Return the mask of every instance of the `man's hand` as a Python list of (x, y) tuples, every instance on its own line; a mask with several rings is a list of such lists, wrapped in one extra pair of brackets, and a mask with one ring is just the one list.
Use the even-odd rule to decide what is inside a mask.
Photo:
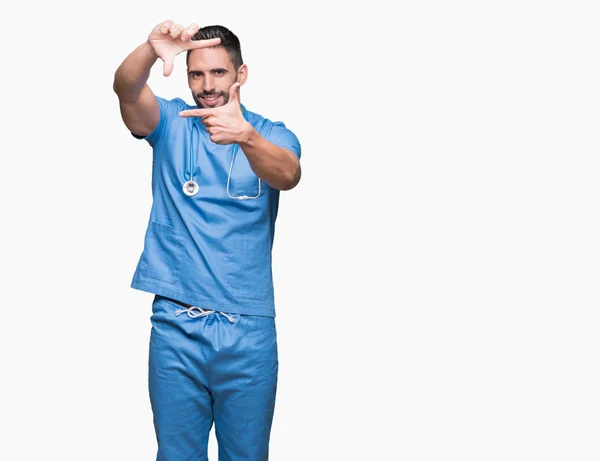
[(223, 106), (214, 108), (192, 109), (180, 112), (180, 117), (202, 117), (201, 122), (206, 126), (206, 130), (209, 132), (211, 141), (218, 144), (228, 144), (239, 143), (243, 141), (247, 135), (248, 131), (253, 127), (244, 119), (240, 104), (239, 95), (239, 91), (240, 83), (236, 82), (231, 87), (229, 91), (229, 101)]
[(221, 42), (219, 38), (204, 40), (191, 40), (191, 37), (198, 32), (199, 28), (198, 24), (192, 24), (185, 29), (182, 24), (176, 24), (171, 20), (167, 20), (155, 26), (148, 38), (148, 42), (152, 47), (156, 55), (164, 61), (163, 72), (164, 76), (168, 76), (172, 73), (173, 67), (173, 63), (175, 56), (184, 51), (215, 46)]

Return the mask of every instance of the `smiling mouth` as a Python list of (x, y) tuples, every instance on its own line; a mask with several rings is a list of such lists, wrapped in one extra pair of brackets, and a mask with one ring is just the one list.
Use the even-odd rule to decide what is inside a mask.
[(210, 95), (202, 95), (200, 98), (202, 102), (202, 104), (201, 105), (209, 107), (215, 107), (225, 102), (225, 99), (220, 99), (224, 96), (221, 94), (214, 95), (212, 94)]

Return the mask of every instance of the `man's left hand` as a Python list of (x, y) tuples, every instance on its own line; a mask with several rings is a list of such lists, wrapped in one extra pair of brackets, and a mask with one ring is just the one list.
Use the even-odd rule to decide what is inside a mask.
[(213, 108), (191, 109), (180, 112), (180, 117), (201, 117), (201, 121), (205, 126), (210, 135), (210, 140), (217, 144), (230, 144), (243, 142), (250, 126), (250, 124), (244, 119), (239, 98), (239, 91), (240, 83), (236, 82), (230, 87), (229, 94), (229, 101), (224, 105), (219, 107)]

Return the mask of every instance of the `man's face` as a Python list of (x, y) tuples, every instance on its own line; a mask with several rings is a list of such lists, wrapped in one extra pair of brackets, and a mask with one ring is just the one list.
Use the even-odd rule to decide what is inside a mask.
[(188, 67), (188, 84), (192, 92), (193, 98), (196, 103), (199, 107), (212, 108), (225, 105), (229, 99), (229, 90), (232, 84), (236, 82), (238, 78), (238, 73), (245, 74), (245, 65), (240, 66), (236, 73), (229, 55), (224, 47), (218, 46), (216, 47), (192, 50), (189, 56)]

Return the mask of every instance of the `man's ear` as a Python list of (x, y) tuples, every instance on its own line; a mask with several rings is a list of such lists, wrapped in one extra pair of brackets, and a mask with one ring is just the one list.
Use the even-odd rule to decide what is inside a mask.
[(237, 81), (241, 84), (239, 85), (244, 85), (247, 79), (248, 75), (248, 68), (246, 64), (242, 64), (239, 68), (237, 72)]

